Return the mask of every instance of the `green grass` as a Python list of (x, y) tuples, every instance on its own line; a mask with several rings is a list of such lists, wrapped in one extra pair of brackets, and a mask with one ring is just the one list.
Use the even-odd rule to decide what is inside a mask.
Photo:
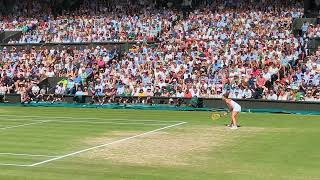
[[(146, 111), (69, 108), (54, 108), (0, 107), (0, 164), (32, 165), (56, 157), (61, 156), (92, 147), (122, 139), (177, 123), (177, 121), (183, 121), (188, 123), (163, 130), (157, 133), (131, 139), (95, 150), (81, 153), (31, 167), (4, 166), (0, 165), (0, 179), (9, 180), (36, 180), (50, 180), (75, 179), (79, 180), (132, 179), (161, 179), (165, 180), (172, 179), (209, 179), (244, 179), (320, 179), (320, 116), (244, 113), (239, 115), (239, 121), (242, 127), (234, 132), (223, 126), (228, 122), (228, 116), (212, 122), (209, 112)], [(45, 156), (28, 156), (19, 154), (43, 155)]]

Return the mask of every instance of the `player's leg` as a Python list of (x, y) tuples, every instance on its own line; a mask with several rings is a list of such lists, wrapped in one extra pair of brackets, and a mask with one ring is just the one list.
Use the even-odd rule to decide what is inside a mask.
[[(232, 113), (231, 115), (229, 124), (227, 124), (228, 127), (232, 127), (233, 125)], [(227, 115), (227, 112), (223, 114), (224, 116)]]
[(233, 122), (232, 113), (231, 116), (229, 124), (226, 126), (231, 127), (233, 126)]
[(232, 128), (236, 129), (237, 127), (237, 116), (238, 112), (236, 111), (232, 111), (231, 115), (232, 123)]

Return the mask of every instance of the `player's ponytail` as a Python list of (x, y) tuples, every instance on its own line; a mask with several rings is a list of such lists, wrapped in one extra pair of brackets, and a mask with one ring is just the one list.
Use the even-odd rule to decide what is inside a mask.
[(227, 99), (228, 99), (229, 95), (229, 92), (225, 92), (227, 93), (223, 94), (223, 97)]

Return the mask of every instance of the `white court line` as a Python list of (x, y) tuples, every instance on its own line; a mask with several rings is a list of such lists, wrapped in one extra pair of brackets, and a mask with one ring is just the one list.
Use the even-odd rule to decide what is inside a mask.
[[(136, 122), (138, 123), (132, 122), (101, 122), (85, 121), (77, 121), (69, 120), (65, 121), (61, 120), (50, 120), (50, 122), (68, 123), (77, 123), (81, 124), (79, 123), (94, 124), (112, 124), (127, 125), (125, 124), (132, 125), (137, 125), (154, 126), (161, 126), (170, 125), (168, 122), (167, 124), (161, 123), (163, 124), (159, 123), (142, 123)], [(39, 120), (27, 120), (30, 121), (41, 121)]]
[(114, 144), (122, 142), (139, 137), (140, 137), (154, 133), (162, 130), (170, 128), (181, 125), (186, 123), (188, 122), (182, 122), (175, 124), (168, 126), (167, 126), (150, 131), (140, 134), (133, 136), (118, 140), (108, 143), (100, 145), (85, 149), (71, 153), (61, 156), (50, 159), (36, 163), (30, 165), (30, 167), (32, 167), (44, 164), (50, 162), (58, 160), (72, 156), (82, 153), (86, 152), (100, 148), (108, 146)]
[(0, 163), (0, 166), (9, 166), (22, 167), (31, 167), (31, 165), (17, 164), (12, 164)]
[[(131, 121), (130, 123), (129, 119), (126, 123), (125, 121), (119, 122), (105, 121), (101, 122), (89, 121), (83, 121), (65, 120), (48, 120), (51, 122), (71, 123), (79, 123), (96, 124), (115, 124), (126, 125), (124, 124), (133, 125), (137, 125), (154, 126), (163, 126), (173, 124), (171, 123), (150, 123), (137, 122)], [(16, 118), (11, 120), (15, 121), (13, 120), (22, 121), (40, 122), (44, 121), (42, 120), (36, 120), (28, 119), (28, 120), (20, 118)], [(48, 119), (55, 119), (53, 118), (45, 118)], [(9, 121), (11, 121), (10, 119)], [(157, 122), (156, 120), (155, 122)]]
[(1, 128), (0, 129), (1, 130), (3, 130), (15, 128), (27, 126), (38, 124), (49, 122), (51, 121), (49, 120), (45, 121), (41, 121), (32, 123), (23, 124), (14, 126), (9, 126)]
[(45, 155), (41, 155), (27, 154), (13, 153), (0, 153), (0, 155), (5, 155), (18, 156), (22, 156), (37, 157), (53, 157), (51, 158), (55, 157), (59, 157), (57, 156)]
[(13, 115), (10, 114), (6, 115), (1, 114), (0, 117), (9, 117), (32, 118), (45, 118), (43, 117), (47, 116), (51, 119), (73, 119), (96, 120), (106, 120), (123, 121), (129, 121), (146, 122), (157, 122), (162, 123), (160, 122), (171, 123), (179, 123), (183, 121), (173, 121), (167, 120), (169, 121), (157, 120), (137, 120), (133, 119), (117, 118), (111, 118), (105, 117), (107, 118), (101, 117), (95, 118), (87, 117), (89, 118), (77, 117), (63, 116), (53, 117), (49, 117), (52, 115), (35, 116)]

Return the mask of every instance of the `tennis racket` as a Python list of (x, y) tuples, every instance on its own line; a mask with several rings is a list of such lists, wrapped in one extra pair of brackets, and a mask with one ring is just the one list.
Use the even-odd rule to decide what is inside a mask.
[(225, 116), (227, 113), (223, 112), (219, 113), (216, 112), (211, 114), (211, 119), (214, 120), (214, 121), (219, 119)]

